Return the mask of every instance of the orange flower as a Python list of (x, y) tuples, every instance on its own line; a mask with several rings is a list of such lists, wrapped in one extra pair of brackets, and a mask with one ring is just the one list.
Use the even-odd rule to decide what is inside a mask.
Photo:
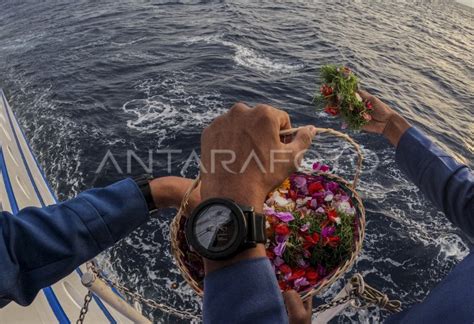
[(286, 178), (280, 187), (285, 190), (288, 190), (290, 187), (290, 181), (288, 177), (287, 180)]

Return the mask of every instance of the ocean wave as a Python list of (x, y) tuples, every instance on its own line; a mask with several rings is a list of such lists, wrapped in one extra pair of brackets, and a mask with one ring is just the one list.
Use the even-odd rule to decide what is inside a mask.
[[(161, 81), (157, 81), (149, 79), (141, 81), (136, 84), (136, 89), (142, 92), (147, 97), (142, 99), (132, 99), (123, 104), (122, 108), (125, 113), (134, 115), (134, 118), (127, 120), (127, 127), (142, 133), (150, 134), (154, 134), (157, 139), (157, 145), (160, 146), (165, 140), (174, 139), (179, 133), (200, 133), (202, 129), (214, 119), (226, 111), (223, 107), (223, 103), (219, 94), (215, 93), (194, 94), (187, 91), (188, 81), (184, 76), (180, 81), (175, 75)], [(154, 94), (157, 90), (162, 94)]]
[(210, 36), (206, 37), (193, 37), (186, 41), (186, 43), (197, 43), (204, 42), (210, 44), (220, 44), (225, 46), (234, 50), (233, 60), (236, 64), (252, 70), (260, 71), (268, 73), (282, 73), (284, 74), (294, 72), (302, 69), (304, 65), (300, 63), (291, 63), (280, 60), (273, 60), (253, 49), (240, 44), (225, 40), (217, 36)]

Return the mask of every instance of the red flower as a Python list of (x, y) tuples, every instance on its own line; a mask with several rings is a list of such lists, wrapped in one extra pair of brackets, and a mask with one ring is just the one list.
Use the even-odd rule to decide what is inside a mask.
[(373, 106), (371, 102), (367, 100), (365, 103), (365, 107), (369, 110), (372, 110), (373, 108)]
[(339, 109), (337, 107), (328, 105), (329, 106), (326, 106), (324, 111), (329, 114), (333, 116), (337, 116), (339, 113)]
[(280, 223), (275, 226), (275, 232), (280, 235), (285, 236), (289, 234), (290, 232), (290, 230), (286, 224)]
[(293, 271), (291, 275), (288, 279), (289, 280), (295, 280), (303, 277), (304, 275), (305, 277), (305, 270), (303, 269), (297, 269)]
[(331, 95), (333, 92), (333, 90), (329, 85), (325, 84), (321, 86), (320, 91), (322, 95), (326, 97)]
[(266, 254), (269, 259), (273, 259), (275, 256), (274, 252), (270, 250), (266, 250)]
[(297, 194), (294, 190), (290, 190), (289, 193), (289, 197), (294, 201), (298, 200), (297, 199)]
[(308, 235), (304, 236), (305, 241), (303, 244), (303, 248), (307, 250), (307, 249), (318, 244), (320, 240), (320, 235), (316, 232), (315, 231), (312, 235)]
[(334, 209), (330, 209), (332, 210), (327, 211), (327, 216), (328, 220), (332, 222), (336, 222), (336, 218), (338, 217), (337, 213)]
[(323, 241), (323, 245), (333, 247), (333, 248), (338, 246), (340, 242), (340, 237), (336, 236), (333, 236), (329, 237), (325, 237)]
[(290, 287), (289, 288), (286, 282), (287, 281), (278, 281), (278, 284), (281, 290), (284, 291), (288, 290)]
[(287, 264), (283, 264), (281, 265), (280, 265), (279, 269), (282, 273), (287, 274), (291, 273), (292, 270), (291, 269)]
[(319, 279), (319, 275), (315, 269), (313, 268), (308, 268), (306, 271), (306, 278), (307, 278), (309, 282), (316, 281)]
[(316, 192), (324, 190), (324, 186), (319, 182), (313, 182), (308, 186), (308, 190), (311, 195)]

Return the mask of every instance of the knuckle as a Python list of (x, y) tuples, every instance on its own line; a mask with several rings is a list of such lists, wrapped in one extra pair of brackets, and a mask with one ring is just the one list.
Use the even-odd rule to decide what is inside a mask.
[(254, 107), (255, 111), (261, 115), (266, 116), (270, 116), (271, 114), (272, 108), (270, 106), (263, 104), (259, 104)]
[(244, 112), (247, 108), (245, 104), (241, 102), (236, 102), (232, 107), (229, 112), (233, 114), (238, 113), (240, 113)]

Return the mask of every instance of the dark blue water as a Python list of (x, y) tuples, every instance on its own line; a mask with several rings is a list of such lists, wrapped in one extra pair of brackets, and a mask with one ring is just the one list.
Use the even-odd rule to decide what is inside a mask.
[[(191, 150), (198, 148), (201, 130), (236, 101), (271, 104), (288, 111), (295, 125), (312, 123), (322, 127), (340, 128), (340, 122), (316, 111), (311, 103), (321, 65), (328, 63), (346, 63), (361, 77), (363, 86), (386, 101), (438, 142), (444, 149), (472, 167), (474, 163), (474, 57), (474, 13), (471, 9), (456, 4), (424, 1), (417, 4), (300, 1), (295, 3), (265, 1), (199, 2), (153, 4), (141, 2), (14, 3), (0, 0), (0, 82), (47, 176), (60, 198), (64, 199), (92, 186), (103, 185), (127, 176), (126, 160), (127, 150), (132, 150), (147, 163), (150, 149), (183, 149), (173, 160), (171, 173), (179, 175)], [(394, 161), (394, 152), (384, 139), (374, 135), (351, 133), (363, 145), (366, 161), (360, 189), (368, 211), (367, 237), (364, 249), (353, 270), (363, 273), (369, 283), (401, 299), (405, 306), (418, 302), (468, 253), (468, 243), (401, 173)], [(199, 313), (200, 301), (181, 279), (170, 258), (168, 236), (173, 211), (165, 211), (101, 256), (101, 262), (111, 276), (122, 280), (149, 298)], [(352, 156), (346, 145), (329, 138), (321, 138), (314, 148), (346, 177), (350, 177)], [(335, 321), (378, 322), (387, 316), (383, 311), (371, 310), (358, 313), (349, 311)], [(154, 154), (153, 169), (157, 175), (166, 175), (166, 156)], [(110, 162), (100, 173), (95, 173), (108, 150), (115, 157), (124, 175)], [(158, 322), (183, 322), (178, 318), (144, 308)], [(323, 298), (330, 298), (344, 284), (340, 280)], [(181, 173), (192, 177), (196, 172), (196, 162)], [(139, 163), (134, 163), (129, 174), (143, 173)], [(170, 288), (176, 281), (178, 289)]]

